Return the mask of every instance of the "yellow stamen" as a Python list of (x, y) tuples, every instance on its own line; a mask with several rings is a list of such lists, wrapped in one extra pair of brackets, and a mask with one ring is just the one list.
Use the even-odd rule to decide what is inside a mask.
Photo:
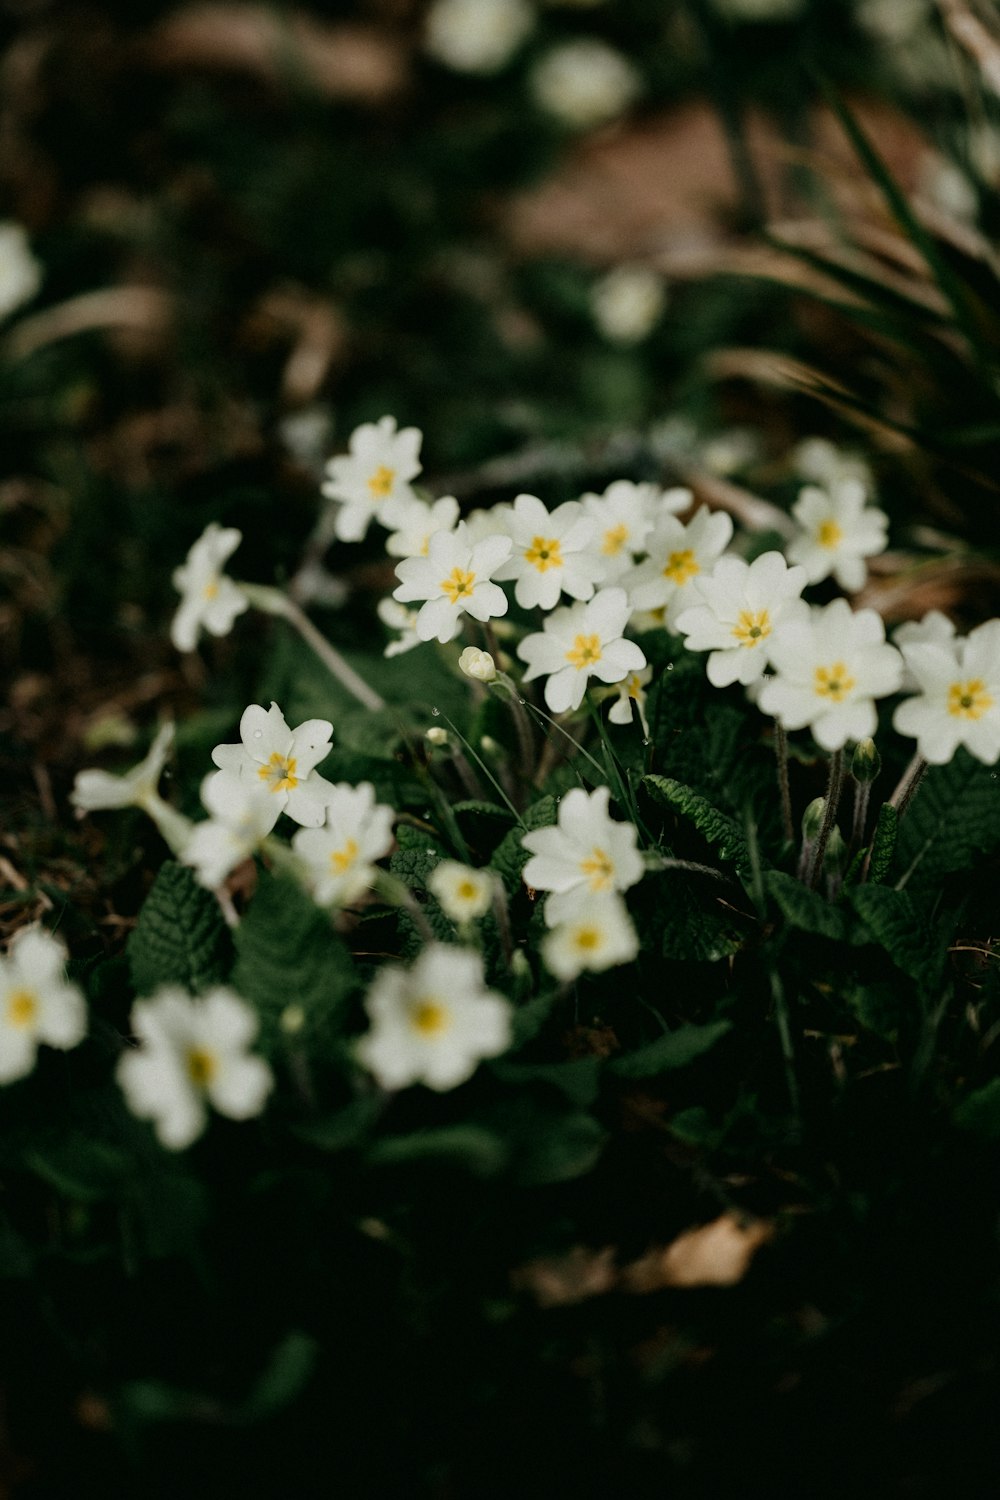
[(439, 583), (439, 587), (453, 605), (463, 600), (472, 596), (476, 574), (457, 567), (452, 568), (450, 575)]
[(333, 874), (342, 874), (351, 867), (357, 857), (359, 850), (356, 841), (352, 838), (348, 838), (343, 848), (332, 852), (329, 857), (331, 867)]
[(273, 793), (287, 791), (295, 788), (300, 782), (296, 774), (297, 762), (295, 758), (282, 756), (277, 752), (273, 752), (266, 764), (258, 768), (258, 778), (267, 784), (267, 789)]
[(820, 524), (817, 533), (817, 541), (823, 548), (832, 549), (838, 546), (842, 539), (843, 535), (842, 529), (837, 522), (827, 519)]
[(450, 1020), (449, 1012), (445, 1006), (432, 999), (423, 999), (416, 1002), (411, 1009), (411, 1020), (414, 1028), (425, 1035), (434, 1035), (446, 1029)]
[(216, 598), (219, 592), (219, 582), (217, 578), (213, 578), (205, 584), (202, 591), (203, 597), (206, 601), (211, 601)]
[(633, 674), (628, 678), (627, 689), (627, 696), (631, 699), (638, 701), (643, 694), (644, 690), (637, 674)]
[(587, 877), (590, 890), (595, 891), (607, 890), (613, 885), (614, 865), (607, 852), (596, 846), (590, 855), (580, 863), (580, 870)]
[(459, 900), (470, 902), (477, 900), (480, 894), (478, 887), (470, 880), (463, 880), (457, 888), (456, 894)]
[(381, 464), (369, 478), (367, 482), (373, 503), (377, 503), (388, 496), (392, 489), (395, 477), (395, 470)]
[(753, 648), (762, 640), (771, 634), (772, 628), (767, 609), (757, 612), (742, 610), (731, 633), (741, 647)]
[(949, 715), (976, 721), (994, 705), (995, 701), (981, 678), (973, 678), (964, 682), (956, 681), (949, 686), (947, 704)]
[(692, 549), (684, 549), (670, 553), (663, 571), (663, 576), (670, 579), (679, 586), (685, 583), (701, 571), (700, 566)]
[(565, 653), (565, 659), (574, 667), (579, 670), (593, 665), (600, 661), (602, 655), (599, 634), (585, 635), (581, 633), (575, 636), (571, 649)]
[(856, 680), (850, 675), (846, 666), (842, 661), (837, 661), (828, 667), (824, 666), (816, 667), (814, 675), (814, 690), (817, 695), (839, 703), (849, 696), (856, 685)]
[(598, 929), (593, 927), (585, 927), (577, 930), (574, 936), (575, 945), (580, 950), (592, 952), (600, 946), (601, 940), (601, 935)]
[(545, 538), (541, 536), (535, 536), (530, 546), (524, 553), (525, 560), (543, 573), (552, 568), (563, 566), (560, 541), (556, 538)]
[(197, 1088), (204, 1088), (211, 1082), (217, 1071), (217, 1061), (214, 1055), (206, 1049), (197, 1047), (188, 1048), (186, 1059), (186, 1066), (189, 1079)]
[(627, 540), (629, 532), (628, 526), (623, 522), (609, 529), (604, 533), (602, 544), (602, 553), (609, 556), (615, 556), (621, 551)]
[(35, 993), (26, 989), (12, 991), (7, 998), (6, 1013), (8, 1024), (18, 1028), (27, 1028), (35, 1022), (39, 1008), (38, 999)]

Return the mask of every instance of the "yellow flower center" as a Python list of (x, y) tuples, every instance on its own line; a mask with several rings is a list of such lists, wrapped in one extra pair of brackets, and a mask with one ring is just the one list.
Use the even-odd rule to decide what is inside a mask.
[(827, 698), (834, 702), (841, 702), (850, 694), (856, 685), (856, 680), (850, 675), (846, 666), (842, 661), (837, 661), (828, 667), (824, 666), (816, 667), (814, 675), (814, 691), (819, 696)]
[(367, 482), (373, 503), (377, 503), (387, 497), (391, 492), (395, 477), (395, 470), (381, 464), (370, 477)]
[(578, 929), (574, 935), (574, 942), (576, 947), (585, 952), (592, 952), (599, 948), (601, 941), (601, 935), (597, 927), (583, 927)]
[(754, 648), (762, 640), (771, 634), (772, 628), (767, 609), (756, 612), (747, 610), (741, 611), (736, 624), (731, 633), (741, 647)]
[(457, 565), (446, 578), (440, 582), (439, 587), (453, 605), (465, 599), (471, 597), (475, 583), (475, 573), (463, 570)]
[(701, 571), (700, 566), (693, 551), (689, 548), (670, 553), (663, 571), (663, 576), (680, 586)]
[(599, 847), (595, 847), (590, 855), (581, 862), (580, 866), (581, 872), (588, 878), (589, 888), (593, 891), (607, 890), (612, 886), (614, 871), (613, 863), (607, 852)]
[(478, 899), (480, 893), (476, 884), (468, 879), (461, 881), (457, 888), (456, 895), (459, 900), (470, 903)]
[(829, 549), (837, 548), (843, 537), (843, 531), (837, 522), (827, 518), (820, 525), (817, 532), (817, 539), (820, 546)]
[(411, 1007), (411, 1019), (414, 1029), (425, 1035), (433, 1035), (441, 1032), (447, 1028), (450, 1018), (447, 1008), (434, 999), (420, 999)]
[(976, 721), (996, 703), (982, 679), (974, 678), (963, 682), (959, 681), (951, 684), (948, 691), (947, 708), (952, 716)]
[(638, 701), (643, 694), (644, 690), (640, 681), (638, 674), (632, 674), (627, 681), (627, 696), (631, 699)]
[(563, 566), (560, 541), (556, 538), (547, 538), (535, 535), (530, 546), (524, 553), (525, 560), (543, 573), (549, 569)]
[(219, 582), (217, 578), (211, 578), (204, 586), (202, 592), (204, 600), (211, 601), (215, 599), (219, 592)]
[(624, 522), (605, 531), (602, 543), (602, 551), (604, 555), (615, 556), (620, 552), (626, 543), (629, 533), (628, 527)]
[(349, 869), (357, 857), (359, 850), (356, 841), (352, 838), (348, 838), (343, 848), (331, 852), (329, 858), (331, 869), (334, 874), (341, 874)]
[(192, 1047), (187, 1050), (186, 1061), (186, 1068), (189, 1079), (197, 1088), (204, 1088), (211, 1082), (217, 1071), (217, 1061), (214, 1055), (206, 1049), (198, 1047)]
[(593, 665), (600, 661), (602, 655), (599, 634), (584, 635), (583, 633), (575, 635), (572, 647), (565, 654), (565, 659), (574, 667), (579, 670)]
[(296, 774), (297, 762), (295, 758), (281, 756), (278, 752), (273, 752), (267, 763), (258, 768), (259, 779), (267, 784), (267, 790), (273, 793), (292, 790), (300, 783)]
[(35, 993), (26, 989), (18, 989), (9, 994), (6, 1007), (7, 1022), (12, 1026), (23, 1029), (32, 1025), (36, 1019), (39, 1007), (38, 999)]

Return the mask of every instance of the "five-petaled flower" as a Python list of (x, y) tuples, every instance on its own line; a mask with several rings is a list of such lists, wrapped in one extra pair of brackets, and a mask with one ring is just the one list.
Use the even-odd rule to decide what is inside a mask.
[(496, 888), (496, 878), (489, 870), (477, 869), (453, 860), (443, 860), (436, 865), (427, 878), (427, 887), (438, 901), (446, 916), (460, 924), (481, 918), (490, 909)]
[(731, 518), (724, 512), (711, 512), (703, 505), (686, 526), (674, 515), (662, 516), (647, 541), (648, 558), (625, 579), (634, 611), (646, 611), (666, 606), (665, 625), (674, 630), (679, 614), (690, 604), (698, 602), (692, 583), (712, 568), (732, 537), (733, 527)]
[(516, 580), (515, 597), (521, 608), (554, 609), (562, 592), (577, 600), (591, 599), (596, 583), (604, 576), (606, 565), (595, 545), (596, 527), (579, 502), (568, 501), (550, 513), (538, 497), (521, 493), (503, 519), (512, 539), (512, 552), (496, 573), (499, 580)]
[(85, 1037), (87, 1026), (86, 1008), (81, 990), (65, 978), (66, 950), (58, 939), (39, 925), (33, 924), (19, 930), (12, 939), (6, 954), (0, 958), (0, 1083), (8, 1083), (28, 1075), (34, 1067), (39, 1043), (64, 1050), (75, 1047)]
[(645, 548), (646, 540), (661, 515), (672, 514), (685, 510), (691, 503), (692, 493), (683, 487), (662, 492), (655, 484), (618, 480), (610, 484), (601, 495), (588, 492), (580, 497), (585, 513), (596, 525), (595, 547), (605, 563), (604, 583), (619, 582)]
[(322, 828), (303, 828), (292, 839), (292, 848), (305, 867), (314, 899), (320, 906), (344, 906), (354, 901), (370, 887), (375, 876), (375, 862), (390, 852), (394, 841), (392, 827), (394, 812), (390, 806), (376, 803), (374, 786), (368, 781), (354, 786), (338, 782), (328, 793), (326, 822)]
[(243, 535), (237, 528), (223, 528), (212, 521), (190, 549), (185, 562), (173, 572), (173, 584), (182, 596), (171, 625), (171, 640), (177, 651), (194, 651), (202, 627), (217, 638), (228, 634), (237, 616), (248, 608), (248, 600), (241, 587), (223, 572), (224, 564), (240, 544)]
[(893, 727), (901, 734), (916, 737), (919, 754), (931, 764), (943, 764), (950, 760), (960, 744), (983, 763), (994, 765), (1000, 756), (1000, 620), (993, 619), (973, 629), (965, 639), (905, 644), (901, 647), (906, 666), (920, 693), (899, 703), (893, 717)]
[(848, 477), (831, 481), (828, 488), (805, 486), (791, 511), (803, 531), (787, 547), (789, 562), (805, 566), (808, 583), (816, 583), (830, 576), (846, 591), (857, 591), (864, 583), (867, 571), (865, 559), (884, 550), (887, 542), (888, 517), (879, 508), (867, 505), (867, 488), (860, 480)]
[(342, 541), (359, 541), (364, 537), (373, 518), (389, 529), (401, 527), (417, 498), (409, 482), (422, 471), (418, 456), (423, 434), (418, 429), (410, 427), (398, 431), (395, 417), (385, 416), (376, 423), (361, 424), (350, 436), (348, 454), (333, 457), (327, 462), (322, 494), (341, 503), (334, 520), (335, 535)]
[(424, 600), (416, 621), (416, 631), (421, 640), (436, 639), (443, 643), (452, 640), (460, 629), (462, 614), (467, 613), (481, 622), (506, 613), (509, 604), (503, 589), (490, 579), (509, 555), (512, 544), (509, 536), (495, 535), (473, 544), (462, 522), (454, 532), (437, 531), (430, 539), (427, 556), (407, 559), (397, 565), (396, 573), (401, 582), (392, 596), (403, 603)]
[(443, 497), (431, 503), (416, 498), (408, 508), (396, 531), (386, 539), (386, 549), (389, 555), (401, 558), (426, 556), (431, 536), (441, 530), (452, 530), (458, 521), (459, 511), (458, 501), (452, 497)]
[(231, 799), (235, 817), (245, 803), (246, 783), (269, 793), (273, 827), (282, 811), (304, 827), (318, 827), (323, 823), (331, 785), (314, 770), (331, 749), (332, 724), (327, 720), (308, 720), (291, 731), (275, 702), (266, 712), (261, 705), (250, 705), (243, 713), (240, 724), (241, 743), (218, 745), (211, 754), (219, 770), (212, 779), (213, 807), (223, 816), (227, 797)]
[(624, 902), (619, 895), (612, 892), (588, 894), (574, 900), (572, 910), (546, 934), (541, 947), (542, 958), (549, 971), (562, 981), (571, 981), (585, 971), (600, 972), (634, 960), (639, 952), (638, 938)]
[(685, 637), (685, 647), (698, 651), (708, 650), (707, 673), (710, 683), (721, 688), (736, 682), (746, 685), (761, 678), (782, 628), (794, 621), (808, 618), (808, 606), (799, 598), (807, 580), (804, 567), (788, 568), (783, 555), (774, 551), (762, 554), (751, 563), (735, 557), (721, 557), (711, 574), (694, 579), (694, 592), (701, 601), (684, 610), (677, 618), (677, 628)]
[(636, 671), (630, 672), (622, 682), (617, 685), (616, 692), (617, 696), (608, 713), (608, 720), (617, 724), (627, 725), (633, 723), (633, 709), (638, 716), (644, 738), (649, 738), (649, 726), (645, 710), (647, 695), (646, 689), (652, 677), (652, 668), (647, 666)]
[(199, 884), (216, 891), (230, 873), (253, 854), (275, 825), (273, 799), (264, 787), (240, 778), (220, 778), (217, 773), (210, 773), (202, 782), (201, 797), (210, 817), (194, 826), (184, 845), (181, 856), (182, 862), (193, 869)]
[(531, 856), (524, 868), (522, 878), (529, 887), (550, 892), (545, 905), (545, 920), (550, 926), (569, 919), (583, 894), (598, 895), (624, 891), (641, 880), (645, 868), (637, 846), (637, 832), (633, 823), (613, 820), (609, 813), (610, 789), (602, 786), (589, 793), (578, 787), (569, 790), (559, 804), (557, 825), (528, 832), (520, 840)]
[(526, 682), (546, 675), (545, 702), (555, 714), (580, 707), (590, 676), (604, 683), (615, 683), (646, 665), (646, 658), (638, 645), (622, 638), (629, 613), (629, 602), (623, 588), (602, 589), (588, 602), (559, 608), (545, 618), (542, 632), (529, 635), (519, 644), (518, 653), (529, 664), (523, 678)]

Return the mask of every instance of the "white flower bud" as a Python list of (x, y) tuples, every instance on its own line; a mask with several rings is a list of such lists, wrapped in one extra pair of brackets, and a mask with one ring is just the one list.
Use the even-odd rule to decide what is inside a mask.
[(487, 652), (471, 646), (464, 649), (459, 660), (459, 667), (463, 674), (478, 681), (486, 683), (493, 681), (497, 674), (496, 665), (492, 656)]
[(446, 730), (439, 726), (433, 726), (427, 730), (425, 736), (428, 742), (434, 746), (442, 746), (447, 744), (448, 740), (448, 734)]

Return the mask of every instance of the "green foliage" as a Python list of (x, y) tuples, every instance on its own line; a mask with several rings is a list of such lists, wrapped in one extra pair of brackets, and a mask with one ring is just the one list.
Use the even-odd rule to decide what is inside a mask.
[(977, 856), (1000, 847), (1000, 781), (992, 770), (960, 748), (948, 765), (930, 767), (899, 828), (894, 869), (912, 886), (931, 887), (945, 877), (970, 866)]
[(850, 913), (842, 906), (832, 904), (818, 892), (810, 889), (799, 880), (780, 870), (769, 870), (763, 875), (766, 892), (773, 898), (785, 920), (796, 929), (837, 942), (851, 941), (852, 923)]
[(613, 1060), (610, 1065), (611, 1072), (626, 1078), (647, 1078), (685, 1067), (710, 1049), (732, 1029), (732, 1023), (726, 1019), (706, 1025), (684, 1025), (663, 1035), (645, 1046)]
[(149, 994), (160, 985), (177, 984), (197, 993), (225, 978), (232, 959), (232, 943), (215, 897), (198, 885), (190, 868), (169, 860), (163, 864), (142, 909), (138, 925), (128, 941), (128, 954), (133, 985), (140, 995)]
[(644, 778), (642, 785), (649, 791), (655, 801), (667, 806), (691, 823), (724, 863), (733, 863), (737, 876), (744, 877), (749, 871), (750, 861), (748, 847), (742, 830), (732, 818), (721, 812), (706, 799), (675, 780), (657, 775), (651, 775)]
[(1000, 1079), (993, 1079), (986, 1085), (969, 1093), (956, 1107), (954, 1113), (955, 1122), (962, 1129), (992, 1143), (1000, 1141)]
[(941, 933), (918, 909), (906, 891), (897, 891), (884, 886), (867, 885), (850, 889), (849, 898), (870, 936), (884, 948), (896, 966), (926, 989), (933, 989), (940, 981), (946, 957), (945, 947)]
[(871, 846), (869, 877), (872, 883), (882, 883), (892, 866), (898, 834), (898, 816), (896, 808), (890, 803), (885, 803), (880, 807)]

